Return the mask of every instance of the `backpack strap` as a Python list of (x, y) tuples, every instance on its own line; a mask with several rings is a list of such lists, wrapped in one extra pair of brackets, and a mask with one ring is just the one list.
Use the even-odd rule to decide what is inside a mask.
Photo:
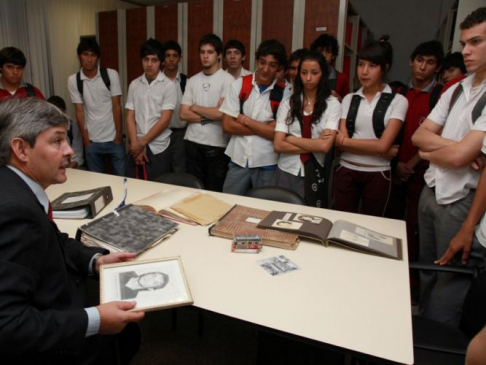
[(440, 97), (443, 86), (443, 85), (438, 83), (438, 85), (437, 83), (431, 92), (430, 91), (429, 105), (430, 111), (432, 111), (436, 105)]
[(283, 97), (285, 88), (285, 84), (279, 81), (277, 82), (276, 82), (272, 90), (271, 90), (269, 99), (270, 101), (271, 109), (273, 113), (274, 120), (278, 119), (277, 118), (277, 114), (279, 106)]
[(243, 77), (242, 78), (242, 86), (239, 94), (240, 108), (240, 114), (244, 114), (243, 111), (243, 106), (245, 102), (248, 98), (252, 90), (253, 84), (253, 74), (250, 74)]
[(78, 71), (76, 75), (76, 80), (77, 88), (81, 96), (82, 98), (83, 96), (83, 81), (81, 79), (80, 75), (80, 71)]
[(181, 73), (180, 74), (180, 87), (183, 94), (184, 94), (187, 81), (187, 76), (185, 74)]
[(349, 137), (352, 138), (353, 134), (354, 134), (356, 121), (357, 114), (361, 100), (361, 96), (355, 94), (352, 98), (346, 119), (346, 126), (348, 133)]
[(328, 86), (331, 91), (336, 89), (337, 82), (337, 78), (333, 78), (335, 79), (328, 79)]
[(449, 115), (451, 111), (460, 95), (461, 95), (463, 91), (463, 87), (462, 84), (459, 84), (454, 91), (451, 97), (450, 103), (449, 106), (448, 113)]
[(26, 88), (27, 96), (30, 97), (36, 97), (36, 94), (34, 86), (32, 84), (26, 83), (25, 90)]
[(385, 129), (385, 125), (384, 120), (386, 112), (388, 108), (396, 94), (394, 93), (382, 93), (382, 94), (374, 110), (372, 119), (373, 121), (373, 126), (374, 132), (377, 138), (381, 138), (382, 134)]
[(473, 124), (475, 123), (477, 119), (481, 116), (481, 114), (486, 104), (486, 92), (484, 92), (477, 102), (473, 109), (472, 113), (471, 115)]
[[(100, 75), (104, 83), (108, 90), (112, 90), (110, 89), (111, 83), (111, 81), (108, 74), (107, 68), (101, 67), (100, 68)], [(82, 80), (80, 75), (80, 71), (78, 71), (76, 75), (76, 80), (77, 88), (82, 98), (83, 96), (83, 80)]]
[(111, 81), (108, 74), (107, 68), (101, 67), (100, 68), (100, 74), (104, 83), (107, 88), (107, 89), (111, 91), (110, 87), (111, 85)]
[[(401, 87), (399, 92), (402, 96), (406, 97), (407, 92), (408, 94), (409, 89), (408, 85), (403, 85), (405, 86)], [(398, 88), (397, 89), (398, 91)]]

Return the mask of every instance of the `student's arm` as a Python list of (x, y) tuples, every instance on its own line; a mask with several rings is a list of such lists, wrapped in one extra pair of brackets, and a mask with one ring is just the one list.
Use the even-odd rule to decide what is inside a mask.
[(301, 148), (300, 148), (293, 144), (288, 142), (286, 139), (287, 135), (286, 134), (282, 132), (276, 131), (275, 133), (274, 144), (274, 151), (278, 153), (295, 154), (300, 154), (309, 152), (305, 150)]
[(84, 105), (82, 104), (74, 104), (75, 108), (75, 115), (78, 126), (82, 136), (84, 146), (89, 146), (91, 143), (89, 138), (89, 134), (86, 128), (85, 127), (85, 120)]
[(327, 129), (322, 133), (320, 138), (317, 139), (303, 138), (292, 136), (287, 136), (286, 140), (290, 143), (302, 149), (306, 152), (314, 152), (327, 153), (331, 149), (334, 144), (334, 140), (336, 135), (336, 131)]
[(190, 105), (182, 104), (181, 105), (180, 111), (179, 115), (181, 120), (185, 120), (189, 123), (200, 123), (201, 121), (201, 115), (198, 114), (190, 110)]
[(473, 338), (468, 346), (466, 356), (466, 360), (465, 365), (481, 365), (486, 363), (486, 327), (485, 327)]
[(143, 147), (138, 143), (137, 136), (136, 127), (135, 114), (134, 110), (126, 109), (126, 123), (127, 131), (129, 139), (129, 148), (130, 154), (134, 157), (143, 151)]
[(485, 214), (486, 208), (486, 169), (483, 169), (481, 177), (478, 183), (478, 188), (468, 214), (460, 229), (451, 241), (447, 250), (443, 256), (434, 263), (441, 265), (446, 265), (454, 257), (456, 253), (462, 251), (462, 263), (466, 264), (469, 257), (476, 226), (481, 218)]
[(429, 152), (420, 152), (420, 156), (424, 159), (429, 161), (439, 166), (447, 168), (460, 168), (473, 163), (479, 155), (485, 135), (483, 131), (472, 130), (459, 142), (452, 141), (452, 143), (442, 148)]
[(119, 144), (121, 144), (123, 140), (122, 118), (121, 97), (119, 95), (117, 96), (112, 97), (112, 110), (114, 121), (115, 126), (116, 134), (114, 141), (114, 143)]
[[(395, 119), (390, 119), (380, 139), (355, 139), (347, 137), (339, 133), (336, 137), (336, 144), (341, 150), (356, 154), (371, 155), (382, 155), (387, 153), (392, 147), (393, 143), (397, 136), (402, 126), (402, 121)], [(340, 126), (340, 131), (342, 130), (341, 125), (344, 120), (344, 127), (346, 123), (346, 119), (341, 119)]]
[(205, 107), (197, 105), (193, 105), (189, 107), (189, 110), (199, 115), (214, 121), (219, 120), (217, 121), (222, 120), (223, 116), (223, 114), (218, 110), (221, 102), (217, 104), (219, 105), (218, 106), (212, 107)]
[(235, 118), (230, 115), (223, 113), (222, 128), (224, 133), (234, 135), (255, 135), (256, 133), (251, 129), (247, 126), (240, 122), (241, 118), (246, 116), (242, 114), (239, 115), (238, 118)]
[(413, 145), (417, 147), (422, 151), (428, 152), (436, 150), (451, 144), (456, 142), (454, 141), (440, 136), (443, 126), (436, 123), (429, 119), (426, 119), (419, 127), (412, 136), (412, 141)]
[(170, 120), (172, 116), (173, 110), (163, 110), (160, 118), (144, 136), (137, 141), (144, 147), (153, 140), (157, 137), (169, 126)]
[(273, 120), (268, 122), (259, 122), (245, 115), (240, 114), (236, 121), (244, 126), (249, 128), (254, 134), (269, 140), (274, 140), (276, 121)]

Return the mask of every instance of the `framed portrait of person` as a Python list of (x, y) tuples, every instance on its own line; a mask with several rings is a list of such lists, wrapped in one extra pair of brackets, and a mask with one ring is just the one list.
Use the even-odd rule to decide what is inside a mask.
[(102, 304), (113, 301), (136, 301), (138, 305), (132, 310), (137, 311), (151, 311), (188, 305), (192, 305), (193, 301), (184, 271), (180, 257), (171, 257), (162, 259), (142, 261), (134, 261), (105, 265), (101, 266), (100, 279), (100, 298)]

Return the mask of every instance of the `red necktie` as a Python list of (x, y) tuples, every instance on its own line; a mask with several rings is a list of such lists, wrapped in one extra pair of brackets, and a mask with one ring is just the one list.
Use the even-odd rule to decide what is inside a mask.
[[(305, 138), (311, 138), (311, 125), (312, 115), (303, 115), (303, 120), (302, 137)], [(300, 154), (300, 156), (301, 162), (305, 164), (311, 157), (311, 153), (302, 153), (304, 154)]]
[(51, 222), (54, 222), (53, 215), (52, 206), (50, 202), (49, 203), (48, 210), (47, 214), (48, 218)]

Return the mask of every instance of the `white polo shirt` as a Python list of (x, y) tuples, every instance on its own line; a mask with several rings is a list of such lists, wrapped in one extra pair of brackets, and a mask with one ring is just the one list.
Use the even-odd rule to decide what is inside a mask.
[[(149, 84), (145, 74), (132, 81), (129, 87), (126, 109), (135, 111), (135, 117), (137, 133), (137, 138), (139, 139), (148, 133), (148, 132), (159, 120), (163, 111), (175, 109), (177, 101), (177, 92), (175, 84), (162, 73), (160, 71), (156, 78)], [(170, 128), (166, 128), (163, 132), (148, 144), (153, 154), (158, 154), (164, 151), (169, 145), (171, 132)]]
[[(197, 105), (205, 107), (216, 107), (221, 97), (225, 97), (228, 86), (234, 81), (233, 77), (222, 69), (220, 69), (212, 75), (205, 75), (202, 71), (190, 78), (187, 82), (185, 92), (183, 96), (181, 104), (192, 106)], [(217, 147), (226, 147), (228, 142), (229, 137), (223, 133), (221, 121), (214, 121), (204, 125), (197, 123), (188, 123), (188, 127), (185, 135), (185, 139), (199, 144)]]
[(88, 131), (90, 140), (94, 142), (106, 142), (113, 141), (116, 136), (116, 132), (112, 109), (112, 97), (122, 95), (119, 78), (117, 71), (108, 68), (107, 70), (110, 81), (110, 91), (103, 81), (98, 67), (97, 75), (90, 80), (80, 69), (80, 77), (83, 82), (83, 95), (80, 94), (77, 87), (76, 74), (71, 75), (68, 79), (68, 87), (70, 94), (72, 104), (84, 104), (85, 127)]
[[(341, 118), (346, 120), (352, 99), (354, 95), (359, 95), (361, 99), (356, 118), (355, 130), (352, 139), (378, 139), (374, 133), (372, 116), (373, 118), (373, 113), (382, 93), (392, 93), (390, 86), (386, 85), (382, 92), (377, 92), (370, 104), (363, 94), (363, 88), (361, 88), (355, 93), (351, 93), (344, 97), (342, 101), (342, 113)], [(345, 167), (353, 170), (373, 172), (390, 170), (390, 161), (379, 156), (360, 154), (356, 154), (348, 152), (342, 152), (341, 157), (340, 164)], [(408, 107), (408, 102), (406, 98), (400, 94), (396, 94), (387, 109), (384, 118), (384, 125), (387, 126), (390, 119), (397, 119), (403, 122), (405, 118)], [(347, 163), (346, 161), (373, 166), (371, 167), (357, 166), (351, 163)]]
[[(433, 111), (429, 114), (428, 119), (439, 125), (444, 126), (441, 136), (452, 140), (459, 141), (463, 139), (470, 130), (474, 130), (486, 132), (486, 108), (482, 111), (481, 115), (474, 124), (472, 122), (471, 113), (479, 98), (486, 90), (486, 79), (477, 87), (473, 89), (472, 86), (475, 74), (472, 74), (459, 83), (452, 86), (442, 95)], [(426, 172), (424, 177), (426, 182), (429, 187), (435, 187), (435, 194), (437, 203), (443, 205), (452, 203), (466, 197), (471, 189), (476, 189), (481, 172), (476, 171), (468, 165), (460, 168), (444, 168), (431, 163), (429, 168)], [(449, 107), (452, 95), (454, 91), (459, 84), (463, 84), (463, 91), (456, 101), (456, 102), (449, 114)]]
[[(330, 96), (327, 99), (327, 107), (319, 120), (316, 124), (311, 123), (311, 135), (313, 139), (319, 138), (322, 131), (326, 129), (338, 130), (339, 122), (341, 115), (341, 105), (337, 98)], [(291, 125), (287, 125), (287, 119), (290, 109), (290, 99), (286, 99), (280, 106), (277, 116), (276, 132), (282, 132), (288, 135), (292, 135), (296, 137), (302, 137), (300, 124), (298, 120), (294, 119)], [(286, 172), (295, 176), (305, 176), (304, 166), (300, 159), (300, 154), (291, 154), (281, 153), (278, 162), (278, 166), (281, 170)], [(323, 168), (325, 154), (314, 152), (314, 155), (319, 163)]]
[[(251, 71), (247, 70), (246, 69), (242, 67), (240, 71), (240, 75), (239, 73), (238, 77), (234, 78), (235, 80), (248, 75), (252, 73)], [(229, 73), (228, 70), (225, 70), (225, 71)]]
[[(272, 141), (256, 135), (250, 136), (246, 136), (232, 135), (225, 153), (231, 157), (231, 161), (242, 167), (248, 167), (253, 168), (265, 166), (276, 165), (278, 161), (278, 154), (274, 152)], [(270, 94), (274, 87), (276, 80), (261, 93), (259, 88), (255, 81), (255, 75), (254, 73), (252, 90), (243, 107), (243, 111), (245, 115), (259, 122), (264, 123), (274, 120), (274, 118), (270, 103)], [(230, 86), (228, 90), (228, 94), (220, 109), (221, 112), (235, 118), (240, 114), (240, 105), (239, 96), (243, 82), (241, 78), (234, 81)], [(285, 90), (282, 101), (291, 96)]]
[(179, 72), (177, 72), (177, 74), (174, 80), (172, 80), (166, 76), (167, 80), (171, 81), (175, 84), (177, 92), (177, 99), (176, 106), (174, 109), (170, 122), (170, 128), (178, 128), (176, 129), (184, 128), (187, 126), (187, 122), (183, 120), (180, 119), (180, 106), (182, 99), (182, 94), (183, 96), (182, 90), (180, 85), (181, 77)]
[[(486, 214), (484, 214), (479, 225), (477, 226), (476, 231), (476, 236), (477, 236), (480, 243), (485, 247), (486, 247)], [(482, 152), (485, 156), (486, 154), (486, 136), (483, 142)]]

